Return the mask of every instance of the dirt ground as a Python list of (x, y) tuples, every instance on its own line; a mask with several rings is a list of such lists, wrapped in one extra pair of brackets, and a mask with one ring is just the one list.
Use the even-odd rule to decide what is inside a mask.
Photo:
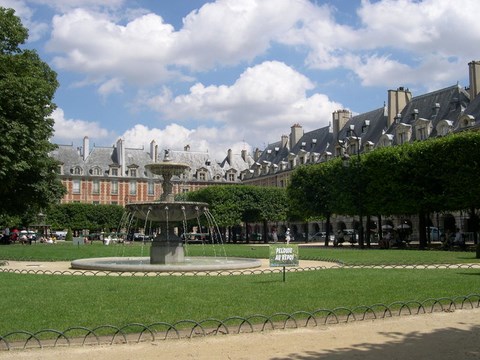
[[(167, 340), (119, 345), (75, 346), (25, 350), (0, 351), (0, 359), (23, 360), (39, 360), (56, 359), (69, 360), (86, 359), (90, 360), (185, 359), (240, 359), (271, 360), (356, 359), (388, 360), (403, 359), (433, 359), (437, 360), (480, 359), (480, 308), (474, 309), (395, 317), (379, 320), (360, 321), (337, 325), (322, 325), (305, 329), (271, 331), (249, 334), (209, 336), (201, 338), (174, 340)], [(31, 264), (11, 263), (11, 267), (30, 268), (35, 267), (45, 270), (48, 264)], [(303, 266), (314, 266), (304, 262)], [(61, 267), (57, 262), (56, 266)]]
[(163, 340), (134, 344), (105, 346), (67, 347), (20, 351), (19, 350), (0, 352), (0, 359), (23, 360), (44, 360), (51, 359), (74, 360), (86, 359), (90, 360), (185, 359), (197, 359), (201, 360), (224, 359), (286, 360), (291, 359), (303, 360), (324, 359), (339, 360), (368, 359), (372, 360), (417, 359), (453, 360), (466, 359), (480, 359), (480, 309), (474, 309), (390, 318), (382, 320), (364, 321), (305, 329), (275, 331), (260, 333), (233, 335), (223, 335), (185, 340)]

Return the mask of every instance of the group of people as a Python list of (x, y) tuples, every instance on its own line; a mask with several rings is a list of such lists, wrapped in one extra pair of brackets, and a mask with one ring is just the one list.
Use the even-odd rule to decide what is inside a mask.
[[(292, 239), (290, 228), (287, 228), (286, 232), (285, 233), (285, 241), (288, 245)], [(274, 227), (271, 234), (273, 242), (276, 243), (278, 242), (278, 236), (277, 229)]]

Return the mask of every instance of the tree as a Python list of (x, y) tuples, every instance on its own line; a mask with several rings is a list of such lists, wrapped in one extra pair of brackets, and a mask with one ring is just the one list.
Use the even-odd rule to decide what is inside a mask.
[[(204, 188), (197, 191), (184, 194), (189, 201), (199, 201), (208, 203), (211, 212), (219, 226), (229, 227), (239, 225), (242, 223), (254, 222), (281, 221), (286, 220), (286, 216), (288, 209), (287, 199), (285, 190), (281, 188), (271, 187), (265, 187), (242, 185), (227, 185), (223, 186), (213, 186)], [(266, 241), (266, 228), (264, 225), (264, 238)]]
[(338, 185), (337, 177), (339, 168), (339, 161), (330, 161), (321, 164), (309, 166), (303, 166), (296, 169), (292, 175), (287, 191), (290, 211), (296, 217), (306, 220), (314, 218), (324, 218), (326, 221), (326, 229), (325, 246), (328, 246), (330, 235), (330, 218), (334, 211), (334, 207), (339, 199), (336, 188)]
[(125, 212), (124, 208), (118, 205), (103, 205), (76, 203), (70, 203), (68, 204), (60, 204), (51, 206), (47, 213), (47, 222), (51, 225), (53, 229), (63, 229), (82, 230), (87, 229), (91, 231), (116, 230), (120, 225), (123, 213)]
[(65, 190), (56, 173), (59, 164), (48, 154), (56, 148), (49, 141), (53, 134), (53, 120), (50, 116), (55, 107), (52, 101), (58, 85), (55, 72), (51, 70), (47, 64), (42, 61), (34, 50), (24, 50), (19, 47), (28, 39), (28, 30), (22, 26), (20, 19), (16, 17), (13, 9), (0, 8), (0, 165), (0, 184), (0, 214), (16, 215), (33, 214), (59, 200), (63, 195)]

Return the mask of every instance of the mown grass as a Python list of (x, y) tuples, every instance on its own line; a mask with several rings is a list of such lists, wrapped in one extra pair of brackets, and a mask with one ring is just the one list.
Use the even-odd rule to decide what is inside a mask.
[[(360, 250), (356, 248), (332, 248), (316, 247), (310, 248), (302, 247), (299, 253), (301, 259), (309, 259), (339, 261), (347, 265), (372, 264), (450, 264), (478, 262), (474, 252), (428, 250), (423, 251), (409, 250), (390, 250), (370, 249)], [(53, 245), (38, 244), (30, 245), (17, 245), (0, 246), (0, 259), (8, 260), (67, 261), (82, 258), (119, 256), (149, 256), (149, 245), (143, 245), (139, 243), (133, 243), (128, 245), (116, 244), (118, 245), (103, 246), (100, 241), (90, 245), (75, 246), (71, 243), (66, 242)], [(268, 258), (269, 250), (268, 245), (247, 245), (227, 244), (223, 247), (218, 245), (187, 245), (186, 250), (187, 256), (229, 256), (263, 258)]]
[(311, 311), (322, 308), (331, 309), (342, 306), (350, 308), (381, 303), (388, 305), (396, 301), (423, 300), (430, 298), (453, 297), (478, 292), (480, 270), (450, 270), (333, 269), (310, 272), (288, 273), (284, 283), (281, 274), (210, 277), (126, 277), (38, 275), (0, 274), (0, 287), (4, 290), (0, 300), (1, 315), (0, 334), (22, 329), (32, 331), (49, 328), (63, 330), (73, 326), (94, 327), (107, 324), (121, 327), (129, 323), (151, 324), (159, 321), (173, 323), (182, 319), (202, 320), (208, 318), (226, 319), (231, 316), (246, 317), (255, 314), (271, 315), (278, 312), (291, 313), (300, 310)]
[[(47, 328), (61, 330), (74, 326), (84, 326), (90, 328), (108, 324), (121, 327), (129, 323), (151, 324), (157, 322), (174, 323), (183, 319), (200, 320), (210, 318), (225, 319), (232, 316), (248, 317), (254, 314), (271, 315), (280, 312), (311, 311), (322, 308), (353, 307), (382, 303), (387, 305), (397, 301), (423, 301), (430, 298), (455, 297), (479, 292), (480, 269), (366, 269), (339, 268), (326, 270), (303, 272), (288, 272), (284, 283), (281, 273), (261, 275), (210, 277), (206, 276), (121, 277), (44, 275), (0, 273), (0, 317), (0, 336), (15, 330), (36, 331)], [(350, 264), (413, 263), (423, 264), (436, 262), (445, 263), (477, 262), (473, 253), (461, 252), (380, 250), (326, 249), (303, 249), (299, 250), (302, 257), (340, 260)], [(37, 244), (30, 246), (17, 245), (0, 247), (1, 258), (10, 259), (69, 260), (74, 258), (94, 256), (120, 256), (114, 246), (93, 245), (76, 248), (69, 244), (50, 246)], [(238, 245), (226, 247), (230, 256), (268, 257), (268, 247)], [(190, 246), (189, 251), (198, 255), (212, 251), (212, 247)], [(140, 246), (134, 245), (124, 251), (142, 251)]]

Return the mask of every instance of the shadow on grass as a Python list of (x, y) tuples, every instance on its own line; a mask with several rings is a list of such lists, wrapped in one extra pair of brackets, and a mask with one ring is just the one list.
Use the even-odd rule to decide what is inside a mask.
[(480, 272), (475, 273), (471, 273), (461, 272), (457, 274), (462, 275), (468, 275), (479, 276), (480, 274)]
[[(302, 354), (292, 353), (285, 357), (274, 357), (270, 360), (320, 360), (324, 359), (333, 360), (367, 359), (371, 360), (398, 359), (434, 359), (438, 360), (455, 359), (476, 359), (480, 358), (480, 348), (478, 344), (478, 338), (480, 335), (480, 326), (473, 326), (467, 330), (463, 330), (452, 328), (447, 328), (424, 334), (415, 331), (405, 334), (394, 332), (387, 333), (383, 332), (378, 333), (386, 336), (390, 339), (382, 343), (359, 343), (349, 347), (327, 350), (320, 352), (306, 351)], [(318, 341), (321, 345), (322, 339), (320, 334)]]

